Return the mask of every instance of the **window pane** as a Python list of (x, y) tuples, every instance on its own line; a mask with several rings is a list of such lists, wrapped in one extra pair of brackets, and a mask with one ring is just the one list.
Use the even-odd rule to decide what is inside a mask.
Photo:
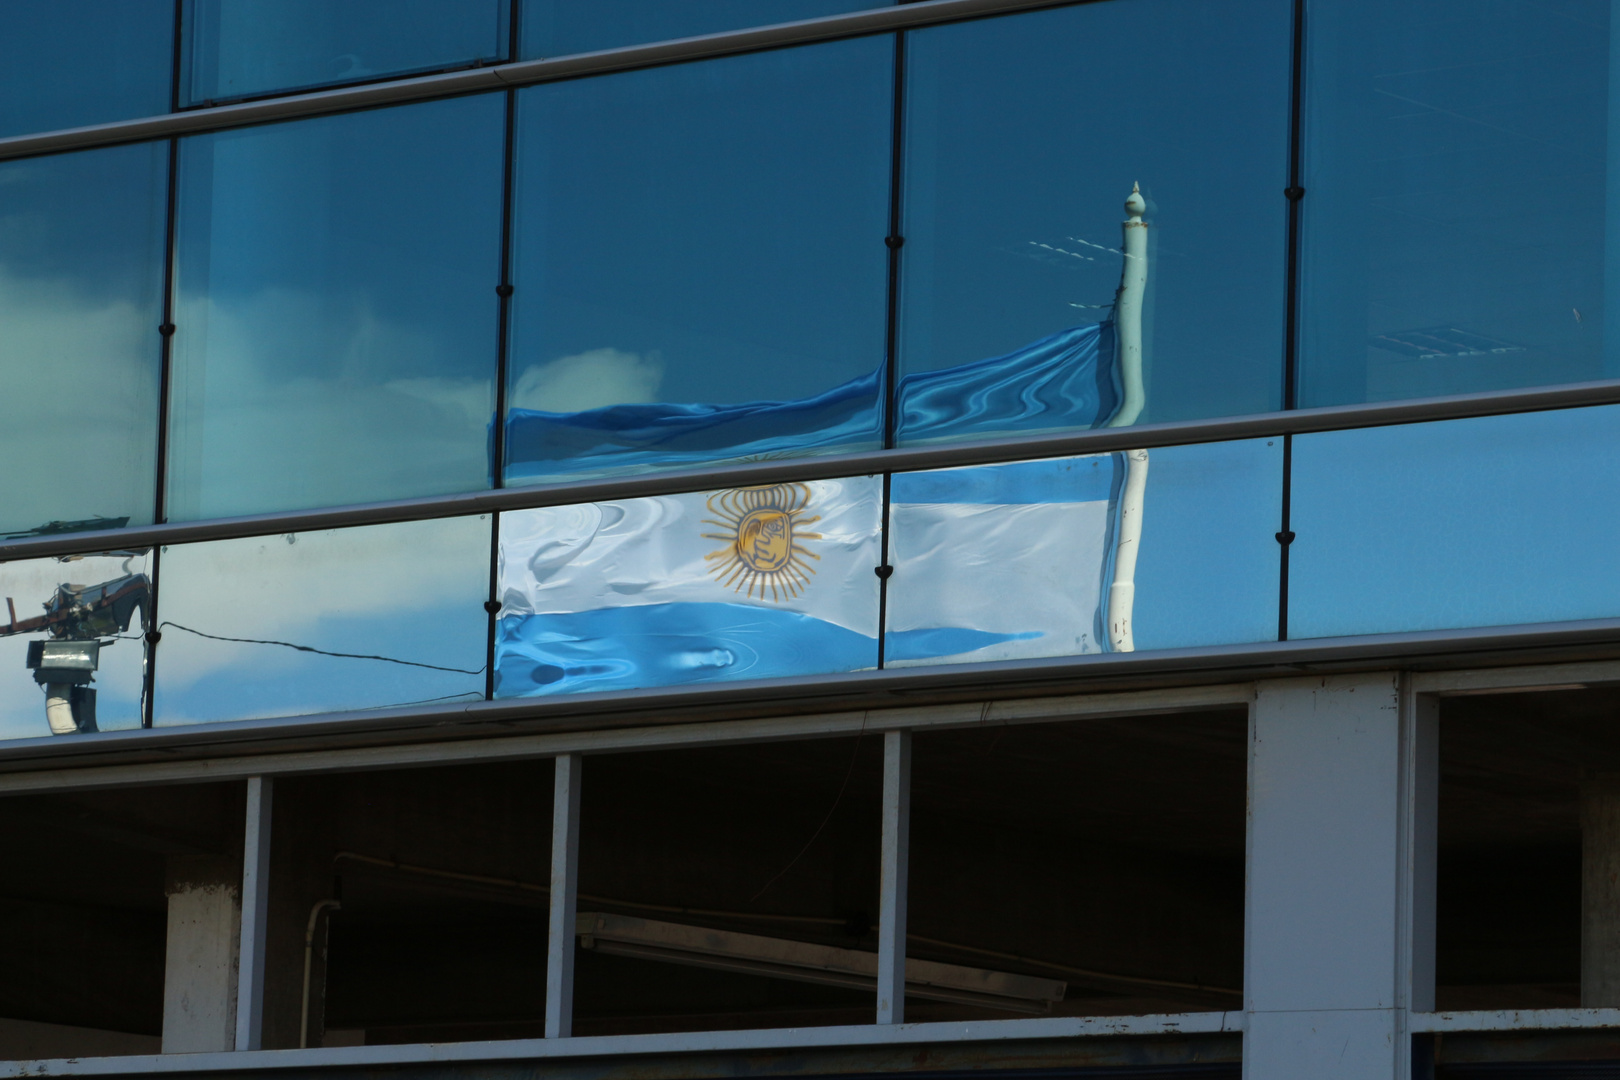
[(1290, 551), (1290, 636), (1309, 637), (1596, 618), (1620, 615), (1620, 577), (1613, 568), (1613, 538), (1620, 526), (1615, 493), (1620, 491), (1620, 406), (1603, 407), (1299, 436), (1293, 441), (1291, 525), (1298, 536)]
[(0, 740), (137, 728), (142, 724), (146, 647), (143, 637), (152, 611), (150, 551), (138, 551), (16, 561), (0, 564), (0, 593), (6, 598), (0, 621)]
[(154, 511), (160, 365), (167, 155), (165, 144), (139, 145), (0, 163), (0, 364), (0, 460), (7, 462), (0, 490), (0, 529), (21, 532), (149, 523)]
[(162, 549), (162, 642), (156, 668), (155, 722), (160, 726), (483, 698), (488, 616), (482, 607), (489, 583), (490, 520), (482, 516), (178, 545)]
[(502, 96), (488, 95), (201, 136), (182, 142), (178, 250), (178, 307), (169, 464), (170, 517), (197, 518), (445, 493), (487, 487), (496, 349), (501, 207)]
[[(1281, 0), (1239, 0), (1214, 6), (1189, 0), (1139, 0), (1082, 6), (921, 30), (907, 36), (907, 117), (901, 319), (901, 399), (954, 387), (950, 416), (913, 406), (900, 421), (900, 441), (1050, 428), (1102, 426), (1118, 413), (1107, 389), (1114, 379), (1113, 302), (1121, 280), (1122, 204), (1138, 182), (1146, 202), (1147, 276), (1143, 326), (1144, 422), (1271, 410), (1281, 404), (1290, 6)], [(1104, 379), (1104, 393), (1066, 386), (1050, 400), (1024, 388), (1050, 367), (1047, 378)]]
[(501, 606), (496, 648), (496, 695), (511, 697), (847, 671), (876, 667), (882, 484), (875, 476), (507, 512), (500, 516)]
[(47, 3), (12, 0), (0, 4), (0, 137), (75, 127), (165, 113), (170, 109), (175, 0), (51, 0)]
[[(894, 475), (890, 519), (892, 576), (887, 599), (885, 667), (987, 661), (1270, 640), (1276, 636), (1278, 552), (1274, 536), (1281, 498), (1280, 440), (1255, 440)], [(1122, 620), (1132, 628), (1129, 642), (1113, 624)], [(1140, 536), (1132, 543), (1128, 524), (1134, 516)]]
[(1304, 217), (1301, 404), (1311, 406), (1488, 390), (1620, 376), (1620, 346), (1603, 340), (1607, 297), (1620, 281), (1620, 266), (1605, 245), (1620, 216), (1620, 189), (1610, 176), (1609, 61), (1611, 29), (1609, 0), (1574, 0), (1551, 7), (1536, 0), (1441, 0), (1416, 6), (1392, 0), (1327, 0), (1311, 9)]
[(880, 37), (539, 86), (520, 92), (515, 261), (507, 479), (512, 482), (798, 451), (876, 447), (880, 442), (879, 379), (884, 360), (886, 252), (893, 42)]
[(890, 6), (895, 0), (702, 0), (696, 3), (671, 3), (666, 0), (522, 0), (521, 22), (522, 58), (531, 59), (572, 54), (819, 17), (845, 12)]
[(465, 66), (504, 58), (509, 19), (506, 0), (249, 0), (185, 0), (182, 104), (201, 104), (310, 87), (372, 80), (392, 75)]

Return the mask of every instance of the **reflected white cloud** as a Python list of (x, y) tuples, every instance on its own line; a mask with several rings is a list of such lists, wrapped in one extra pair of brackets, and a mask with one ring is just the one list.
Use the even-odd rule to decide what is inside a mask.
[(639, 404), (657, 402), (664, 374), (663, 358), (655, 352), (645, 356), (609, 347), (591, 350), (527, 368), (512, 388), (510, 407), (557, 413), (569, 413), (619, 404)]
[(401, 373), (443, 368), (441, 345), (426, 335), (386, 319), (362, 304), (336, 305), (310, 293), (275, 288), (245, 299), (197, 299), (184, 304), (178, 321), (170, 502), (178, 516), (201, 517), (376, 500), (478, 488), (488, 483), (488, 427), (494, 410), (493, 361), (490, 378), (400, 377)]
[(54, 520), (127, 515), (146, 522), (152, 512), (158, 354), (155, 329), (140, 305), (125, 301), (99, 301), (86, 296), (67, 281), (23, 276), (0, 264), (0, 370), (5, 372), (4, 394), (0, 394), (0, 452), (7, 464), (6, 498), (0, 508), (0, 530), (27, 529)]

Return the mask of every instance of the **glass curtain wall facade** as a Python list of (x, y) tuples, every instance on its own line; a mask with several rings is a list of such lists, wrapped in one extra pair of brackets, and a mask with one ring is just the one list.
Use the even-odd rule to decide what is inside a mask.
[[(784, 687), (982, 686), (1046, 671), (1052, 686), (1100, 673), (1139, 689), (1175, 665), (1281, 672), (1301, 641), (1345, 650), (1424, 635), (1548, 634), (1620, 620), (1620, 581), (1608, 552), (1620, 475), (1620, 367), (1606, 297), (1620, 277), (1619, 16), (1598, 0), (1390, 3), (1343, 0), (1113, 0), (916, 7), (842, 0), (360, 2), (0, 1), (0, 558), (0, 753), (167, 744), (164, 738), (359, 731), (513, 709), (585, 710), (706, 693), (718, 712)], [(420, 758), (495, 815), (533, 784), (551, 785), (555, 820), (515, 812), (489, 873), (454, 870), (454, 843), (368, 830), (367, 798), (408, 811), (409, 781), (309, 781), (269, 903), (311, 911), (331, 878), (361, 875), (355, 936), (306, 968), (301, 1017), (277, 998), (267, 1047), (308, 1044), (310, 969), (325, 1033), (368, 1030), (374, 1043), (558, 1037), (578, 1011), (581, 1035), (849, 1025), (915, 995), (931, 1020), (1253, 1010), (1243, 944), (1255, 925), (1254, 829), (1236, 810), (1260, 773), (1231, 700), (1151, 728), (1069, 718), (996, 744), (959, 731), (917, 735), (916, 974), (893, 901), (895, 778), (913, 767), (909, 732), (818, 731), (799, 760), (779, 747), (640, 748), (602, 767), (580, 828), (578, 754), (534, 773)], [(456, 1012), (417, 971), (385, 1009), (392, 927), (432, 935), (466, 918), (493, 919), (563, 983)], [(235, 873), (232, 834), (195, 843), (199, 871), (119, 855), (143, 911), (190, 888)], [(541, 917), (545, 845), (579, 889), (578, 979)], [(1497, 842), (1444, 767), (1442, 831), (1460, 867)], [(1114, 836), (1048, 906), (1019, 898), (1066, 845), (1097, 830)], [(1069, 806), (1019, 777), (1091, 776), (1097, 756), (1121, 763), (1120, 790)], [(1566, 1004), (1568, 979), (1490, 976), (1468, 1002)], [(102, 1010), (151, 1036), (157, 922), (147, 919), (136, 1000)], [(965, 857), (1002, 867), (1006, 895), (963, 898), (950, 868)], [(1114, 945), (1015, 925), (1080, 912), (1122, 935)], [(1559, 815), (1594, 814), (1593, 776), (1560, 775)], [(1448, 724), (1443, 761), (1492, 759)], [(827, 819), (772, 804), (773, 789), (816, 806), (834, 777)], [(627, 835), (664, 806), (662, 839)], [(700, 963), (687, 931), (725, 939)], [(775, 852), (770, 837), (803, 833), (806, 852)], [(502, 948), (482, 938), (467, 947), (497, 969)], [(672, 854), (726, 874), (673, 873)], [(1569, 848), (1569, 821), (1535, 842)]]

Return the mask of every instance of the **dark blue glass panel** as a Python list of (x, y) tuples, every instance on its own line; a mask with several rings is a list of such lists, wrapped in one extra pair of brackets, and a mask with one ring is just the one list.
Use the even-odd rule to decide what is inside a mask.
[(877, 646), (882, 484), (877, 476), (506, 512), (500, 522), (500, 611), (496, 643), (496, 696), (535, 696), (848, 671), (877, 666)]
[[(1142, 423), (1271, 410), (1282, 403), (1290, 4), (1281, 0), (1240, 0), (1214, 5), (1191, 0), (1121, 0), (924, 29), (908, 34), (901, 312), (901, 442), (1100, 425), (1120, 417), (1120, 351), (1114, 324), (1114, 297), (1121, 282), (1123, 205), (1138, 182), (1145, 200), (1147, 278), (1141, 341), (1146, 392)], [(940, 386), (955, 384), (942, 412)]]
[(320, 86), (364, 81), (418, 72), (456, 68), (505, 58), (509, 29), (508, 0), (261, 0), (185, 0), (181, 104), (193, 105)]
[(146, 650), (142, 635), (150, 628), (152, 559), (147, 549), (131, 552), (16, 561), (0, 564), (0, 592), (7, 606), (0, 610), (0, 740), (139, 728), (142, 722)]
[(879, 376), (884, 362), (886, 249), (893, 41), (879, 37), (533, 87), (519, 93), (514, 285), (506, 476), (512, 482), (776, 454), (880, 445)]
[(886, 667), (1005, 660), (1259, 641), (1276, 638), (1279, 553), (1274, 534), (1281, 513), (1281, 441), (1251, 440), (894, 475), (891, 485), (890, 560), (895, 567), (886, 598)]
[(8, 0), (0, 5), (0, 137), (69, 128), (165, 113), (170, 111), (175, 0)]
[(0, 163), (0, 461), (0, 533), (99, 527), (152, 521), (155, 496), (167, 160), (167, 144), (138, 145)]
[(498, 93), (194, 137), (182, 143), (177, 259), (178, 289), (168, 482), (171, 518), (196, 518), (461, 491), (488, 485), (497, 336), (504, 100)]
[(1313, 406), (1510, 388), (1620, 376), (1620, 346), (1604, 321), (1609, 298), (1620, 285), (1620, 247), (1612, 239), (1620, 217), (1609, 68), (1614, 27), (1608, 0), (1503, 0), (1491, 4), (1451, 0), (1412, 5), (1393, 0), (1325, 0), (1311, 10), (1302, 278), (1301, 405)]
[(295, 715), (483, 698), (488, 617), (482, 606), (488, 591), (491, 520), (478, 516), (169, 546), (163, 549), (160, 624), (164, 636), (156, 669), (154, 718), (157, 726)]
[(1290, 637), (1314, 637), (1542, 622), (1620, 616), (1620, 578), (1613, 555), (1620, 490), (1620, 407), (1606, 407), (1295, 436), (1292, 466), (1292, 543), (1289, 582)]
[(521, 0), (521, 57), (527, 59), (559, 56), (805, 19), (891, 5), (895, 0), (700, 0), (673, 4), (667, 0)]

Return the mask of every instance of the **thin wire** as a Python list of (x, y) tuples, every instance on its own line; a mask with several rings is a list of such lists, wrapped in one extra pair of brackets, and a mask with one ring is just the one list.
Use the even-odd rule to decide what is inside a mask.
[(449, 667), (370, 654), (358, 654), (330, 651), (283, 641), (260, 639), (250, 639), (210, 634), (170, 621), (159, 623), (159, 629), (168, 626), (208, 639), (238, 643), (277, 645), (299, 651), (335, 657), (374, 660), (441, 671), (473, 675), (483, 674), (484, 668), (472, 670)]
[(826, 815), (811, 837), (795, 857), (780, 871), (767, 882), (748, 902), (755, 902), (801, 860), (822, 833), (840, 804), (853, 773), (857, 760), (866, 722), (866, 715), (864, 712), (861, 725), (856, 738), (848, 768), (839, 792)]

